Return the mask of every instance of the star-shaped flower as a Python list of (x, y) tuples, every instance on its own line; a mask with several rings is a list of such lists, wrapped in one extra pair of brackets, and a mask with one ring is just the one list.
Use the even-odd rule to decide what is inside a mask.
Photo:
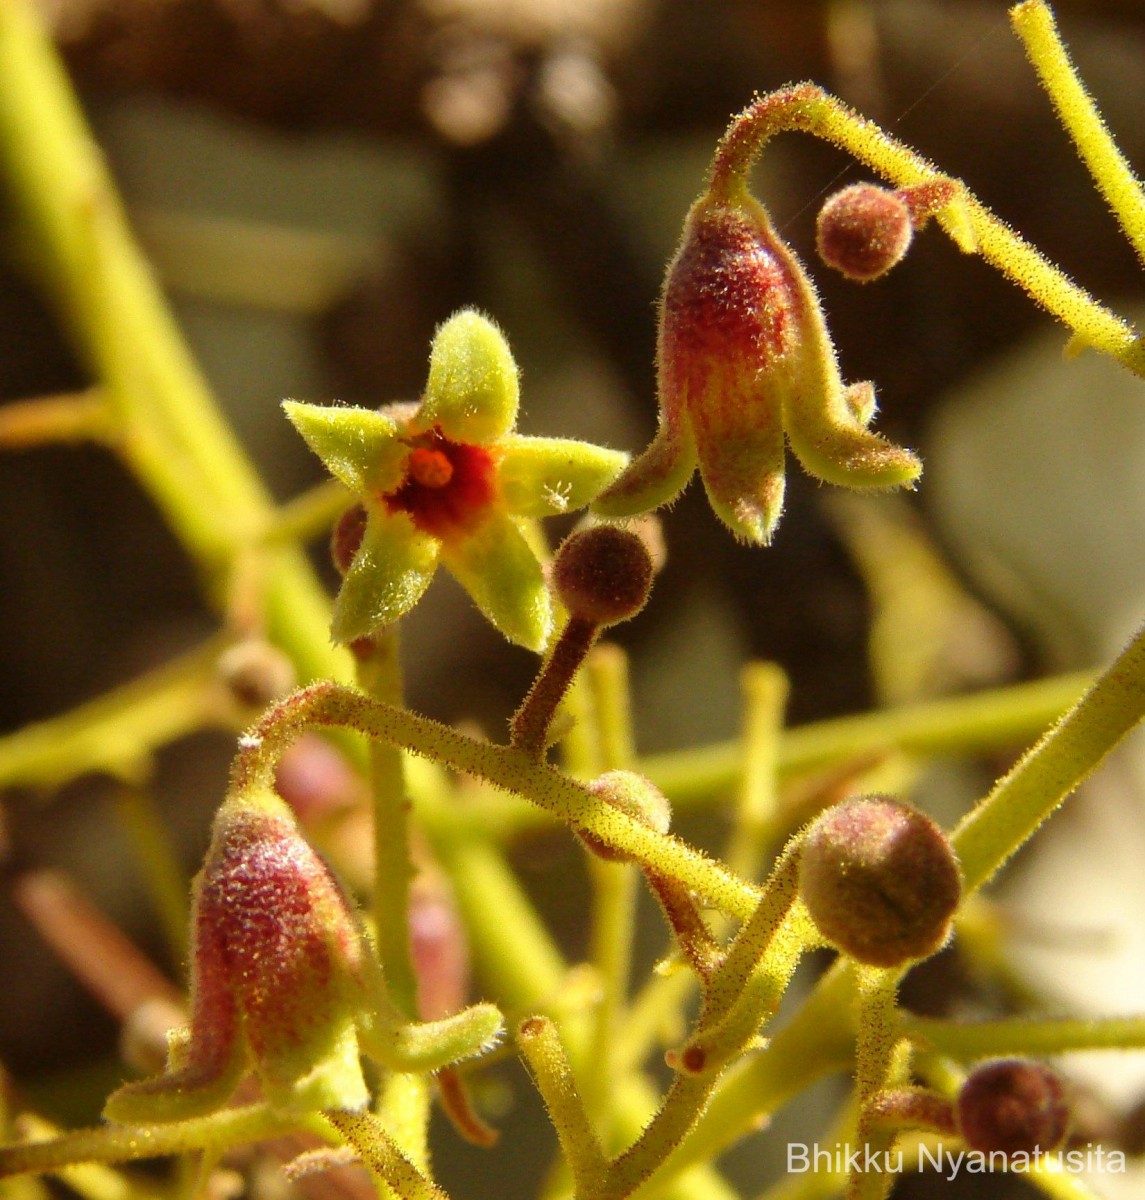
[(356, 496), (365, 513), (365, 525), (334, 605), (332, 637), (345, 644), (379, 631), (410, 610), (427, 588), (440, 561), (454, 575), (493, 624), (510, 640), (539, 651), (552, 631), (551, 603), (542, 568), (528, 538), (530, 520), (582, 508), (625, 467), (627, 455), (576, 440), (529, 437), (514, 432), (519, 404), (518, 370), (504, 336), (491, 320), (472, 310), (462, 310), (440, 327), (433, 340), (427, 387), (420, 403), (375, 410), (285, 402), (286, 414), (315, 453)]

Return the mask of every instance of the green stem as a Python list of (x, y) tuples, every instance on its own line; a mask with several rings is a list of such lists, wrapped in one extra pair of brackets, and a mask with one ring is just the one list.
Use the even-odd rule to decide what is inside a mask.
[[(715, 199), (734, 204), (745, 188), (747, 172), (767, 141), (782, 131), (802, 131), (831, 142), (874, 169), (900, 188), (940, 177), (932, 164), (816, 86), (805, 82), (760, 97), (734, 119), (713, 157), (709, 180), (709, 191)], [(974, 249), (1091, 346), (1111, 356), (1138, 375), (1145, 375), (1145, 344), (1133, 328), (1095, 300), (964, 189), (959, 199), (939, 219), (966, 249)], [(961, 220), (969, 237), (955, 223)]]
[[(821, 767), (863, 757), (878, 749), (924, 755), (962, 755), (1006, 749), (1026, 741), (1063, 713), (1093, 680), (1093, 672), (1078, 672), (978, 693), (836, 718), (785, 730), (779, 746), (778, 767), (781, 778), (790, 778)], [(742, 743), (735, 741), (643, 758), (641, 768), (676, 804), (691, 804), (725, 795), (740, 782), (743, 765)]]
[(960, 862), (967, 893), (984, 884), (1145, 715), (1145, 632), (1143, 628), (1085, 694), (960, 823), (951, 838)]
[(532, 1016), (523, 1022), (517, 1032), (517, 1043), (527, 1063), (558, 1136), (564, 1155), (577, 1186), (578, 1195), (598, 1189), (605, 1172), (606, 1159), (576, 1085), (571, 1066), (553, 1022), (544, 1016)]
[[(869, 760), (873, 753), (901, 751), (920, 756), (958, 756), (1010, 750), (1037, 736), (1080, 696), (1093, 679), (1093, 672), (1080, 672), (973, 694), (826, 720), (784, 731), (777, 751), (780, 780), (795, 778), (836, 764)], [(741, 783), (745, 760), (742, 742), (732, 741), (645, 757), (638, 766), (669, 796), (676, 811), (724, 802)], [(426, 792), (418, 795), (419, 815), (426, 825), (447, 824), (455, 831), (505, 840), (551, 825), (552, 815), (515, 795), (490, 791), (460, 806), (442, 803), (436, 794)]]
[(229, 640), (217, 636), (179, 658), (58, 717), (27, 726), (0, 739), (0, 786), (28, 786), (53, 789), (86, 772), (101, 771), (125, 780), (141, 782), (148, 776), (150, 755), (164, 745), (216, 721), (219, 707), (215, 667)]
[(403, 1154), (377, 1117), (369, 1113), (333, 1111), (324, 1114), (326, 1119), (350, 1145), (373, 1175), (391, 1188), (401, 1200), (449, 1200), (447, 1194), (430, 1180)]
[[(602, 1131), (612, 1131), (616, 1097), (614, 1085), (621, 1051), (620, 1026), (628, 991), (635, 927), (639, 873), (634, 864), (608, 862), (589, 852), (587, 864), (592, 885), (593, 902), (590, 941), (590, 960), (599, 980), (600, 998), (593, 1013), (589, 1048), (581, 1081), (586, 1103)], [(635, 759), (629, 697), (627, 658), (619, 647), (607, 643), (597, 645), (588, 660), (585, 676), (595, 716), (594, 742), (600, 747), (601, 770), (631, 769)]]
[(584, 1192), (582, 1200), (619, 1200), (628, 1196), (665, 1164), (674, 1150), (693, 1126), (708, 1100), (718, 1078), (715, 1074), (697, 1075), (679, 1073), (675, 1077), (656, 1115), (633, 1144), (611, 1162), (599, 1188)]
[(1145, 263), (1145, 194), (1130, 165), (1117, 146), (1069, 58), (1056, 27), (1052, 10), (1041, 0), (1027, 0), (1011, 9), (1010, 19), (1042, 84), (1082, 159), (1140, 259)]
[[(871, 1120), (872, 1104), (885, 1089), (906, 1083), (905, 1062), (899, 1063), (895, 1052), (898, 1041), (896, 1013), (897, 989), (903, 971), (879, 969), (859, 966), (854, 969), (857, 985), (857, 1029), (855, 1089), (858, 1115), (857, 1130), (859, 1144), (866, 1147), (874, 1161), (880, 1161), (894, 1144), (895, 1131)], [(850, 1200), (884, 1200), (894, 1180), (884, 1174), (859, 1169), (849, 1174), (847, 1195)]]
[[(8, 0), (0, 6), (0, 148), (8, 178), (11, 207), (33, 267), (70, 327), (79, 353), (87, 360), (103, 390), (123, 454), (205, 574), (215, 606), (224, 611), (227, 601), (220, 589), (229, 560), (274, 520), (273, 503), (216, 405), (190, 357), (145, 260), (133, 239), (102, 157), (88, 131), (57, 56), (27, 0)], [(293, 546), (279, 546), (267, 558), (266, 601), (269, 633), (292, 656), (302, 677), (347, 675), (348, 660), (328, 642), (328, 603), (303, 555)]]
[(1085, 1019), (1012, 1019), (967, 1023), (961, 1023), (900, 1013), (899, 1032), (923, 1049), (967, 1062), (982, 1058), (1017, 1055), (1044, 1056), (1080, 1050), (1118, 1050), (1145, 1049), (1145, 1017), (1140, 1016)]
[(587, 788), (540, 761), (526, 751), (476, 740), (419, 715), (378, 702), (356, 691), (328, 681), (299, 690), (270, 709), (242, 740), (232, 768), (232, 788), (240, 792), (259, 787), (270, 787), (278, 758), (289, 743), (309, 726), (325, 725), (352, 729), (432, 759), (441, 765), (481, 778), (499, 788), (525, 796), (567, 824), (595, 835), (603, 843), (678, 879), (708, 903), (744, 920), (754, 911), (759, 892), (698, 851), (671, 836), (660, 835), (613, 806), (603, 805)]
[[(408, 1018), (416, 1014), (417, 983), (412, 962), (409, 931), (410, 886), (414, 872), (410, 849), (409, 798), (402, 751), (390, 743), (373, 740), (368, 748), (373, 811), (374, 886), (373, 909), (377, 949), (393, 1000)], [(370, 647), (358, 664), (359, 681), (367, 696), (398, 709), (404, 705), (398, 625), (392, 625), (372, 638)]]
[(742, 670), (740, 684), (746, 716), (743, 738), (743, 776), (739, 790), (733, 832), (726, 858), (729, 867), (739, 875), (750, 879), (757, 877), (768, 833), (776, 823), (778, 796), (778, 766), (785, 708), (789, 689), (788, 681), (783, 669), (772, 663), (750, 663)]
[(49, 1141), (0, 1146), (0, 1177), (30, 1173), (50, 1172), (77, 1163), (111, 1163), (185, 1153), (213, 1146), (232, 1146), (258, 1141), (296, 1131), (302, 1126), (317, 1132), (314, 1122), (277, 1111), (265, 1104), (221, 1110), (208, 1116), (157, 1126), (108, 1126), (71, 1132)]
[(853, 1009), (848, 1001), (853, 990), (852, 965), (840, 960), (823, 978), (787, 1024), (774, 1035), (766, 1049), (733, 1065), (724, 1075), (708, 1106), (659, 1175), (661, 1184), (677, 1172), (700, 1163), (713, 1161), (729, 1146), (753, 1130), (792, 1098), (824, 1075), (850, 1067), (854, 1060), (855, 1030)]

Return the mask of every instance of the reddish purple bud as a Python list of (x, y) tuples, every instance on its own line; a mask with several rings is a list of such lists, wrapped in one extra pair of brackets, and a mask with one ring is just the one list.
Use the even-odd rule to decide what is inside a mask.
[(961, 1088), (956, 1101), (956, 1119), (958, 1131), (971, 1149), (986, 1153), (1001, 1152), (1009, 1155), (1051, 1151), (1063, 1142), (1068, 1129), (1070, 1113), (1062, 1084), (1056, 1074), (1043, 1065), (1024, 1059), (1002, 1059), (982, 1064), (972, 1071)]
[(364, 787), (362, 781), (339, 750), (321, 735), (307, 731), (283, 752), (276, 769), (275, 789), (305, 827), (325, 817), (353, 806), (364, 799)]
[(658, 349), (659, 428), (654, 442), (592, 503), (595, 512), (612, 517), (629, 516), (672, 501), (698, 466), (712, 509), (737, 537), (756, 543), (769, 543), (782, 510), (786, 442), (811, 474), (841, 486), (885, 488), (912, 484), (922, 470), (918, 458), (870, 431), (875, 405), (871, 384), (844, 385), (816, 293), (795, 255), (777, 234), (763, 206), (738, 184), (702, 195), (687, 215), (682, 242), (668, 269), (661, 301)]
[(889, 797), (873, 796), (852, 799), (824, 811), (804, 834), (800, 866), (800, 894), (819, 931), (834, 946), (865, 964), (892, 968), (935, 953), (946, 942), (962, 893), (957, 863), (948, 839), (930, 818)]
[(571, 534), (559, 547), (552, 565), (552, 580), (555, 591), (571, 616), (597, 626), (607, 626), (631, 618), (644, 607), (650, 593), (653, 575), (652, 558), (642, 538), (636, 533), (618, 526), (602, 524)]
[(417, 1006), (419, 1018), (425, 1021), (439, 1020), (458, 1012), (466, 1002), (469, 986), (469, 955), (465, 930), (445, 881), (439, 875), (423, 873), (414, 881), (410, 896), (410, 946), (417, 986)]
[(178, 1042), (166, 1074), (122, 1088), (110, 1098), (104, 1112), (112, 1120), (135, 1122), (180, 1120), (221, 1106), (247, 1069), (253, 1068), (270, 1102), (284, 1108), (358, 1108), (368, 1099), (358, 1060), (356, 1021), (365, 1003), (361, 973), (364, 953), (359, 927), (337, 882), (303, 837), (285, 804), (270, 792), (229, 798), (217, 814), (205, 863), (194, 887), (190, 1034)]
[(823, 261), (853, 281), (866, 282), (879, 278), (899, 262), (905, 254), (912, 240), (914, 225), (910, 206), (902, 194), (869, 183), (861, 183), (847, 187), (827, 199), (819, 213), (817, 224), (817, 249)]

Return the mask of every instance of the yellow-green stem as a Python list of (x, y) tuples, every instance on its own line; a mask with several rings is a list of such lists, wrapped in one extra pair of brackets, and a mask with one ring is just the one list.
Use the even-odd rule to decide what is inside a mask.
[(46, 1142), (36, 1142), (0, 1147), (0, 1178), (18, 1174), (50, 1172), (75, 1163), (112, 1163), (184, 1153), (212, 1146), (233, 1146), (277, 1136), (303, 1128), (318, 1133), (317, 1122), (273, 1110), (265, 1103), (240, 1108), (226, 1109), (210, 1115), (161, 1126), (105, 1126), (71, 1132)]
[[(895, 1131), (870, 1120), (869, 1105), (883, 1089), (905, 1083), (906, 1055), (896, 1055), (897, 1035), (896, 1005), (898, 983), (903, 971), (857, 966), (854, 970), (857, 988), (857, 1031), (855, 1088), (857, 1105), (857, 1139), (874, 1162), (880, 1162), (894, 1144)], [(849, 1200), (884, 1200), (894, 1180), (877, 1171), (858, 1170), (850, 1174), (847, 1193)]]
[(951, 838), (961, 865), (966, 892), (972, 891), (984, 884), (1145, 715), (1145, 632), (1143, 628), (1088, 691), (959, 824)]
[[(103, 160), (88, 131), (56, 53), (27, 0), (8, 0), (0, 6), (0, 150), (8, 180), (12, 214), (19, 224), (28, 261), (70, 327), (77, 348), (102, 387), (123, 454), (203, 572), (213, 601), (222, 612), (227, 600), (220, 590), (228, 560), (274, 519), (272, 501), (220, 412), (190, 357), (145, 260), (132, 237)], [(293, 656), (301, 677), (347, 676), (348, 660), (328, 643), (328, 603), (303, 555), (293, 546), (281, 546), (268, 556), (265, 598), (269, 633)]]
[[(409, 928), (410, 886), (414, 872), (410, 849), (410, 804), (402, 752), (396, 745), (374, 739), (369, 746), (370, 777), (373, 807), (374, 884), (372, 905), (377, 949), (393, 1000), (408, 1018), (416, 1014), (417, 985), (412, 963)], [(400, 637), (397, 625), (392, 625), (372, 638), (370, 647), (364, 651), (358, 665), (359, 682), (366, 694), (399, 710), (403, 705), (403, 685), (400, 662)]]
[(391, 1188), (401, 1200), (449, 1200), (447, 1194), (426, 1177), (401, 1151), (378, 1119), (371, 1113), (327, 1112), (324, 1117), (351, 1146), (372, 1174)]
[[(593, 892), (590, 959), (599, 980), (600, 998), (593, 1013), (589, 1048), (582, 1077), (582, 1089), (589, 1112), (594, 1115), (599, 1129), (607, 1135), (611, 1131), (620, 1044), (620, 1023), (628, 991), (634, 933), (639, 872), (634, 864), (605, 862), (591, 852), (586, 856)], [(587, 661), (584, 679), (591, 696), (595, 719), (594, 742), (600, 749), (600, 770), (632, 769), (636, 757), (632, 732), (626, 655), (618, 646), (598, 643)]]
[(1145, 1016), (1134, 1016), (1085, 1019), (1028, 1019), (1018, 1018), (966, 1023), (900, 1013), (899, 1034), (910, 1039), (918, 1048), (937, 1052), (961, 1061), (970, 1062), (984, 1057), (1027, 1056), (1047, 1056), (1071, 1051), (1100, 1049), (1126, 1051), (1145, 1048)]
[(527, 1063), (555, 1129), (580, 1194), (590, 1193), (600, 1186), (607, 1162), (577, 1086), (569, 1061), (554, 1023), (545, 1016), (531, 1016), (523, 1022), (517, 1032), (517, 1043)]
[(749, 663), (741, 673), (740, 685), (746, 717), (743, 733), (743, 775), (739, 789), (732, 836), (726, 857), (729, 868), (745, 878), (755, 878), (758, 873), (768, 831), (774, 826), (777, 802), (778, 766), (784, 714), (789, 687), (785, 672), (774, 663)]
[[(789, 778), (828, 765), (862, 757), (881, 749), (937, 756), (982, 753), (1020, 745), (1061, 715), (1093, 681), (1093, 672), (1077, 672), (984, 692), (836, 718), (784, 730), (779, 749), (778, 766), (781, 778)], [(743, 767), (743, 749), (739, 740), (643, 758), (642, 770), (677, 803), (685, 804), (725, 794), (739, 783)]]
[(1057, 30), (1052, 10), (1041, 0), (1026, 0), (1010, 10), (1011, 21), (1043, 86), (1090, 173), (1140, 259), (1145, 263), (1145, 194), (1129, 163), (1119, 149), (1071, 62)]
[(589, 789), (520, 749), (479, 741), (417, 714), (375, 701), (355, 690), (327, 681), (300, 690), (276, 704), (242, 739), (232, 767), (232, 788), (240, 793), (256, 787), (270, 787), (278, 758), (289, 743), (309, 726), (325, 725), (355, 730), (432, 759), (441, 765), (478, 777), (495, 786), (527, 797), (570, 826), (587, 831), (609, 846), (676, 878), (707, 902), (743, 920), (754, 910), (759, 892), (719, 864), (674, 837), (659, 834), (613, 806), (602, 803)]
[[(899, 187), (919, 184), (939, 175), (932, 164), (812, 83), (794, 85), (761, 97), (735, 118), (718, 147), (710, 170), (709, 189), (715, 199), (734, 204), (745, 191), (747, 172), (769, 138), (783, 131), (803, 131), (839, 146)], [(1145, 375), (1145, 345), (1131, 325), (1119, 318), (1072, 281), (968, 192), (964, 190), (958, 200), (939, 219), (966, 249), (974, 249), (1092, 347), (1111, 356), (1138, 375)]]

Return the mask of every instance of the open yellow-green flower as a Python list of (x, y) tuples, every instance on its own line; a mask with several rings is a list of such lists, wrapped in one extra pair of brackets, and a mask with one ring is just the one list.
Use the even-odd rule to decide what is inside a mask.
[(427, 388), (419, 405), (394, 405), (381, 410), (284, 403), (287, 416), (333, 474), (357, 495), (366, 521), (335, 603), (332, 627), (334, 641), (347, 643), (375, 633), (408, 612), (425, 591), (440, 560), (490, 620), (509, 640), (540, 651), (552, 628), (551, 604), (542, 569), (526, 535), (529, 520), (582, 508), (624, 468), (627, 455), (576, 440), (529, 437), (515, 433), (519, 401), (518, 370), (504, 336), (491, 320), (472, 310), (462, 310), (442, 325), (433, 339)]

